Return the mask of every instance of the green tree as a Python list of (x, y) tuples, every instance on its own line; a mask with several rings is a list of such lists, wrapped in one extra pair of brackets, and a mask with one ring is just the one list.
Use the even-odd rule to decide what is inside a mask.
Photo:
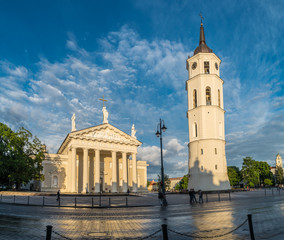
[[(170, 180), (168, 175), (166, 174), (164, 174), (164, 180), (165, 184), (164, 182), (165, 189), (166, 191), (169, 190), (171, 181)], [(160, 185), (161, 181), (161, 177), (159, 173), (158, 176), (158, 181), (157, 185), (158, 183), (158, 188), (162, 187)]]
[(278, 184), (278, 185), (283, 183), (283, 168), (281, 166), (277, 166), (275, 172), (276, 180), (276, 184)]
[(226, 169), (228, 169), (228, 176), (230, 181), (230, 185), (233, 186), (239, 185), (239, 184), (241, 180), (241, 174), (239, 168), (235, 166), (230, 166)]
[(13, 132), (6, 124), (0, 123), (0, 167), (1, 165), (0, 176), (1, 184), (10, 188), (15, 184), (17, 189), (20, 189), (21, 184), (28, 183), (31, 179), (38, 180), (43, 180), (45, 177), (41, 174), (42, 168), (43, 170), (42, 163), (44, 159), (44, 154), (42, 149), (42, 145), (40, 141), (37, 137), (33, 137), (31, 133), (27, 130), (21, 127), (17, 132)]
[(250, 157), (247, 157), (243, 159), (243, 163), (241, 173), (243, 179), (245, 184), (249, 185), (250, 187), (254, 187), (254, 186), (259, 184), (259, 170), (258, 172), (256, 161), (254, 160)]
[(189, 180), (188, 175), (187, 173), (186, 175), (184, 175), (182, 179), (181, 179), (179, 183), (176, 184), (175, 189), (176, 190), (186, 190), (188, 187), (188, 178)]
[(264, 179), (264, 185), (267, 186), (272, 186), (273, 184), (273, 182), (269, 179)]
[(247, 157), (243, 159), (243, 164), (241, 172), (241, 174), (245, 183), (251, 186), (254, 186), (264, 184), (264, 180), (267, 179), (271, 180), (272, 183), (273, 181), (273, 174), (271, 173), (269, 164), (266, 162), (256, 161), (250, 157)]
[(268, 163), (266, 162), (258, 161), (254, 162), (256, 163), (256, 167), (258, 171), (258, 175), (260, 184), (263, 184), (265, 179), (270, 179), (272, 182), (273, 178), (273, 175), (271, 171), (270, 172), (270, 167)]

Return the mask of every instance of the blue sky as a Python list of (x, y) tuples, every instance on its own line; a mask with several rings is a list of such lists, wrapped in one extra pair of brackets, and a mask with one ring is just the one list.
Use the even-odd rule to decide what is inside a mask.
[(102, 103), (98, 100), (103, 94), (108, 101), (109, 123), (130, 134), (132, 123), (136, 126), (138, 139), (144, 143), (139, 150), (138, 159), (146, 160), (150, 165), (148, 169), (149, 178), (156, 178), (160, 168), (159, 142), (154, 134), (160, 117), (164, 119), (168, 129), (164, 136), (165, 172), (172, 177), (183, 176), (187, 171), (187, 158), (188, 129), (186, 116), (187, 106), (187, 94), (185, 90), (185, 82), (188, 76), (185, 63), (188, 55), (192, 56), (199, 42), (200, 10), (204, 16), (206, 43), (222, 61), (220, 69), (221, 77), (224, 81), (224, 105), (225, 109), (226, 153), (228, 166), (241, 166), (243, 157), (250, 156), (259, 161), (266, 161), (273, 166), (277, 152), (284, 156), (284, 66), (283, 62), (284, 50), (284, 1), (252, 1), (146, 1), (67, 1), (0, 1), (0, 121), (17, 130), (21, 125), (27, 128), (47, 145), (49, 152), (56, 152), (61, 143), (71, 128), (71, 116), (75, 112), (77, 129), (81, 129), (102, 123)]

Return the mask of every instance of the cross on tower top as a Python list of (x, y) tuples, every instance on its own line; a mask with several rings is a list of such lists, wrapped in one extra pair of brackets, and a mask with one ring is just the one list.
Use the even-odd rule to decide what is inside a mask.
[(104, 102), (109, 101), (104, 99), (104, 94), (102, 99), (98, 99), (101, 100), (103, 103), (103, 108), (104, 106)]
[(201, 19), (201, 24), (202, 22), (203, 24), (202, 20), (205, 18), (202, 16), (202, 12), (201, 11), (199, 15)]

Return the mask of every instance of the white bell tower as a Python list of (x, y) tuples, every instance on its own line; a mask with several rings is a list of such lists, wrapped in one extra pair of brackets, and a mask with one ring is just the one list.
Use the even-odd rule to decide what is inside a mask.
[(204, 30), (202, 21), (201, 21), (199, 46), (195, 50), (193, 56), (187, 59), (186, 66), (189, 74), (189, 78), (186, 82), (186, 87), (188, 98), (188, 109), (187, 113), (189, 132), (189, 161), (188, 165), (189, 169), (189, 180), (188, 189), (207, 191), (212, 190), (229, 190), (230, 186), (227, 173), (227, 167), (225, 151), (224, 111), (223, 104), (223, 81), (220, 77), (219, 68), (221, 61), (206, 44)]

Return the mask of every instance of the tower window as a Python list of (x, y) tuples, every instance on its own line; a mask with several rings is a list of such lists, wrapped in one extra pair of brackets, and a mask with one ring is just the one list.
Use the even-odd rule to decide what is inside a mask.
[(201, 155), (203, 155), (203, 149), (201, 149)]
[(209, 66), (209, 61), (205, 61), (204, 64), (204, 72), (205, 74), (209, 74), (210, 73)]
[(215, 168), (217, 171), (217, 165), (216, 163)]
[(193, 137), (197, 137), (197, 123), (194, 123), (193, 128)]
[(210, 87), (206, 87), (206, 105), (211, 105), (211, 88)]
[(195, 88), (193, 91), (193, 108), (196, 108), (197, 106), (197, 91)]
[(220, 90), (218, 88), (218, 106), (221, 107), (220, 96)]
[(201, 171), (203, 171), (203, 166), (201, 166)]
[(217, 148), (215, 148), (215, 153), (217, 156)]

